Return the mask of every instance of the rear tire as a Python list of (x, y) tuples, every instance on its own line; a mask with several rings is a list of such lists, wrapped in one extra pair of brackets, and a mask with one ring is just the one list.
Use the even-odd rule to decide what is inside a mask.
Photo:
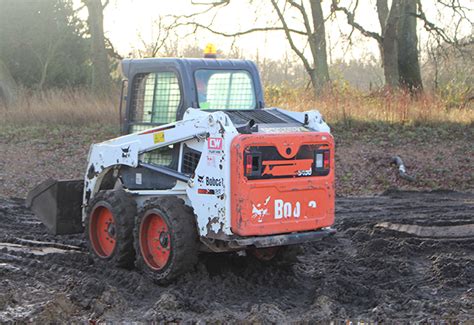
[(133, 267), (135, 255), (133, 247), (133, 227), (136, 214), (136, 204), (131, 195), (122, 190), (111, 190), (100, 192), (92, 199), (87, 210), (87, 216), (85, 220), (85, 233), (89, 249), (95, 260), (104, 261), (118, 267), (128, 268)]
[(184, 204), (184, 201), (176, 197), (161, 197), (148, 200), (140, 212), (135, 222), (134, 237), (134, 243), (136, 255), (136, 267), (142, 271), (145, 275), (154, 281), (161, 284), (165, 284), (185, 273), (191, 271), (197, 262), (199, 245), (196, 222), (194, 214), (192, 209)]

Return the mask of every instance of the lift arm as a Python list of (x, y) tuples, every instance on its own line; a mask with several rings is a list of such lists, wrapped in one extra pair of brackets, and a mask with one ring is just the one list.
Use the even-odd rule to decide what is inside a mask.
[[(130, 134), (92, 145), (89, 152), (87, 170), (85, 178), (84, 205), (91, 199), (98, 190), (96, 184), (100, 184), (101, 178), (106, 170), (118, 165), (124, 165), (132, 167), (137, 167), (140, 163), (138, 155), (163, 147), (189, 140), (193, 138), (204, 139), (211, 133), (218, 132), (223, 129), (223, 125), (231, 123), (227, 116), (221, 112), (206, 113), (195, 109), (188, 109), (183, 120), (160, 126), (147, 130)], [(178, 180), (184, 181), (184, 178)]]

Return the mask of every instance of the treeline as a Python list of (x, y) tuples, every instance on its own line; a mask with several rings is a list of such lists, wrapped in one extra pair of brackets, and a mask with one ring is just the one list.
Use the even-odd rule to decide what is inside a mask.
[(86, 85), (90, 80), (90, 72), (91, 68), (90, 59), (89, 40), (86, 36), (87, 28), (83, 21), (79, 20), (73, 9), (72, 1), (47, 0), (35, 1), (22, 1), (0, 0), (0, 59), (16, 81), (29, 88), (43, 89), (53, 87), (72, 87)]
[[(99, 95), (106, 94), (111, 86), (111, 79), (110, 75), (114, 63), (109, 58), (103, 30), (103, 16), (104, 4), (99, 0), (82, 0), (80, 8), (74, 8), (74, 0), (47, 0), (35, 1), (13, 0), (0, 0), (0, 101), (8, 103), (14, 101), (18, 87), (40, 91), (52, 88), (64, 88), (89, 87)], [(88, 19), (84, 21), (79, 18), (78, 12), (86, 8), (88, 12)]]
[[(135, 55), (143, 57), (170, 56), (201, 57), (203, 44), (189, 45), (179, 50), (171, 39), (174, 31), (191, 27), (197, 40), (201, 30), (227, 37), (237, 38), (246, 34), (276, 31), (293, 51), (285, 57), (275, 61), (255, 54), (244, 53), (236, 46), (228, 53), (219, 53), (223, 57), (255, 59), (260, 69), (263, 82), (267, 85), (279, 85), (311, 88), (316, 95), (336, 86), (346, 85), (367, 91), (385, 87), (389, 90), (404, 89), (417, 94), (427, 88), (443, 92), (460, 91), (467, 97), (472, 96), (474, 43), (472, 34), (462, 38), (457, 34), (458, 28), (452, 31), (429, 20), (425, 14), (422, 0), (374, 0), (374, 8), (380, 24), (380, 31), (367, 30), (361, 22), (363, 18), (357, 7), (358, 1), (343, 7), (343, 1), (329, 0), (311, 0), (289, 1), (266, 0), (265, 7), (259, 2), (258, 14), (267, 17), (268, 26), (258, 26), (249, 30), (223, 31), (212, 24), (213, 20), (205, 19), (204, 15), (213, 15), (229, 8), (237, 0), (200, 1), (194, 14), (173, 17), (170, 23), (157, 25), (161, 38), (144, 45)], [(45, 0), (37, 1), (15, 0), (0, 0), (0, 100), (7, 103), (14, 100), (17, 86), (39, 91), (52, 88), (63, 88), (88, 87), (98, 95), (107, 94), (119, 75), (117, 71), (120, 57), (114, 50), (111, 42), (104, 36), (103, 17), (104, 8), (110, 2), (102, 0)], [(376, 60), (328, 62), (327, 24), (336, 17), (344, 17), (346, 24), (352, 28), (349, 38), (355, 33), (373, 40), (379, 45), (381, 62)], [(444, 15), (452, 17), (459, 26), (469, 21), (473, 11), (456, 1), (430, 0), (431, 5), (439, 5)], [(431, 37), (425, 48), (420, 47), (417, 34), (419, 23)], [(242, 0), (247, 2), (250, 13), (258, 3), (251, 0)], [(294, 20), (288, 16), (296, 17), (303, 23), (293, 26)], [(87, 19), (79, 19), (81, 11), (87, 12)], [(305, 47), (298, 46), (297, 39), (304, 40)]]

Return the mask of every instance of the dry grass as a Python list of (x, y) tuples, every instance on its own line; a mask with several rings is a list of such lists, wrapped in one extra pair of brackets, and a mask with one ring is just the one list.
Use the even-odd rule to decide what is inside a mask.
[(318, 109), (329, 123), (346, 122), (352, 120), (367, 122), (375, 122), (413, 124), (436, 124), (445, 122), (454, 123), (469, 124), (474, 121), (474, 107), (468, 103), (455, 106), (451, 99), (445, 99), (433, 94), (425, 94), (415, 100), (411, 98), (409, 94), (401, 93), (384, 93), (364, 94), (348, 90), (335, 90), (316, 99), (308, 91), (270, 87), (266, 92), (268, 105), (299, 111)]
[[(474, 107), (467, 105), (452, 105), (451, 101), (432, 94), (424, 95), (416, 100), (412, 100), (409, 95), (400, 93), (396, 94), (386, 94), (378, 93), (369, 95), (356, 92), (349, 89), (337, 89), (317, 99), (312, 96), (310, 90), (269, 87), (266, 90), (267, 105), (281, 107), (291, 110), (302, 111), (314, 109), (320, 110), (329, 123), (336, 123), (352, 121), (414, 124), (435, 124), (447, 122), (452, 123), (471, 124), (474, 120)], [(50, 90), (43, 93), (23, 91), (17, 103), (9, 107), (0, 106), (0, 124), (15, 125), (61, 124), (66, 125), (84, 125), (95, 123), (118, 125), (119, 117), (118, 101), (119, 97), (119, 91), (114, 91), (108, 98), (96, 98), (88, 90)]]
[(0, 102), (0, 122), (9, 125), (31, 125), (44, 124), (53, 125), (57, 124), (70, 125), (85, 125), (93, 123), (114, 124), (119, 124), (119, 114), (118, 101), (119, 95), (118, 91), (114, 94), (114, 98), (110, 97), (98, 98), (92, 95), (90, 91), (84, 90), (49, 90), (44, 92), (34, 92), (22, 91), (17, 102), (9, 107), (2, 106)]

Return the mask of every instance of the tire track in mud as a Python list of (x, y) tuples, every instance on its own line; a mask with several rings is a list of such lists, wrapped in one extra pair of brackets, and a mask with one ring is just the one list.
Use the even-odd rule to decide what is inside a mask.
[[(336, 205), (336, 236), (320, 242), (303, 245), (303, 253), (292, 267), (265, 265), (235, 254), (203, 255), (195, 272), (188, 274), (169, 286), (161, 287), (152, 283), (136, 271), (110, 268), (102, 263), (94, 263), (87, 253), (82, 235), (50, 236), (29, 211), (23, 207), (23, 199), (0, 199), (0, 242), (21, 245), (25, 250), (0, 249), (0, 283), (4, 289), (0, 296), (0, 321), (103, 320), (179, 320), (236, 321), (240, 320), (268, 322), (301, 320), (308, 321), (337, 319), (400, 320), (456, 319), (465, 320), (473, 318), (474, 238), (421, 238), (405, 233), (373, 226), (382, 222), (439, 227), (474, 223), (474, 194), (442, 191), (434, 192), (404, 192), (392, 191), (380, 196), (359, 198), (338, 198)], [(38, 255), (28, 249), (47, 245), (64, 249), (65, 253)], [(68, 245), (78, 247), (67, 253)]]

